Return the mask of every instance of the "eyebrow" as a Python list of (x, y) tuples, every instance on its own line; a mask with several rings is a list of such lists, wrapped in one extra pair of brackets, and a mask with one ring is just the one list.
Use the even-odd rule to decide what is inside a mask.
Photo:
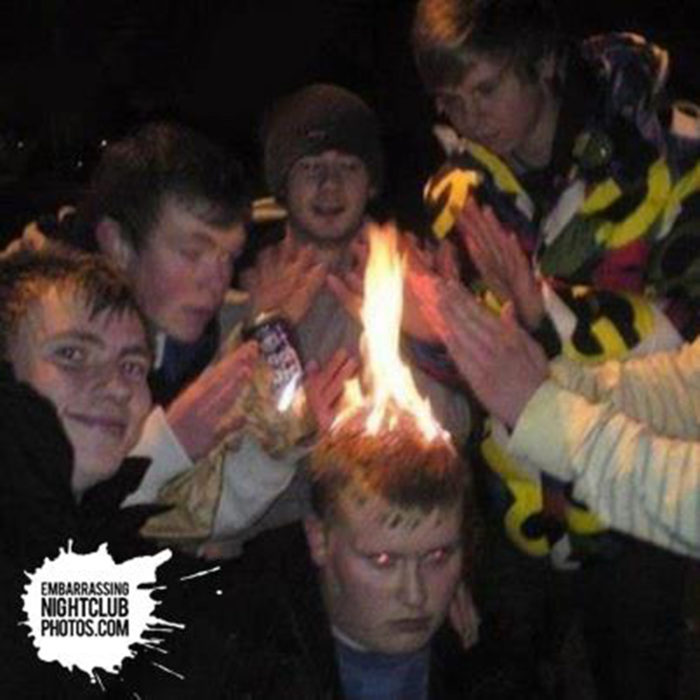
[(152, 360), (152, 354), (145, 345), (140, 343), (138, 344), (134, 344), (121, 349), (119, 356), (134, 355), (139, 355), (150, 361)]
[(235, 248), (233, 246), (229, 247), (221, 244), (206, 232), (199, 231), (195, 231), (188, 235), (189, 242), (198, 245), (202, 245), (209, 250), (220, 249), (224, 250), (230, 255), (237, 256), (241, 253), (245, 243), (245, 237), (242, 242), (237, 241)]
[(431, 546), (417, 554), (407, 555), (395, 549), (387, 548), (374, 548), (362, 549), (351, 542), (351, 548), (357, 553), (362, 556), (372, 556), (384, 553), (397, 557), (412, 556), (423, 556), (437, 550), (445, 549), (448, 550), (455, 550), (462, 546), (464, 541), (461, 535), (446, 542)]
[(52, 337), (51, 340), (59, 340), (70, 339), (105, 347), (105, 343), (100, 336), (92, 332), (77, 330), (69, 330), (60, 333)]
[[(66, 340), (75, 340), (94, 345), (100, 348), (105, 348), (108, 346), (100, 336), (92, 332), (77, 330), (71, 330), (58, 334), (50, 339), (52, 342)], [(119, 356), (132, 355), (139, 355), (143, 356), (147, 359), (151, 358), (151, 353), (146, 344), (141, 342), (131, 344), (119, 350)]]

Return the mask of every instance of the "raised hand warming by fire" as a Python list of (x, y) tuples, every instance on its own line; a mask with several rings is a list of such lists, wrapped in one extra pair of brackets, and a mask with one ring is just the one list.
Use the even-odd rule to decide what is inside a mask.
[(502, 303), (511, 302), (514, 306), (519, 319), (529, 328), (534, 330), (540, 324), (545, 313), (539, 282), (532, 269), (514, 234), (503, 226), (490, 207), (481, 208), (473, 199), (469, 199), (459, 214), (456, 223), (462, 241), (484, 282)]

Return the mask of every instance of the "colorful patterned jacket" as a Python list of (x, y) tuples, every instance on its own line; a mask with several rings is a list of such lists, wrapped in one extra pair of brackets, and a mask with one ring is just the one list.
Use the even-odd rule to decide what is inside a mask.
[[(478, 171), (480, 183), (473, 194), (482, 203), (489, 203), (501, 221), (515, 232), (541, 278), (548, 319), (539, 336), (551, 356), (561, 353), (585, 363), (670, 348), (697, 333), (700, 286), (700, 110), (687, 102), (663, 108), (663, 92), (668, 66), (667, 53), (634, 35), (616, 34), (591, 37), (570, 55), (552, 161), (546, 170), (537, 173), (517, 172), (497, 156), (476, 143), (447, 134), (448, 161), (428, 183), (425, 192), (435, 235), (442, 238), (452, 232), (455, 212), (465, 199), (470, 171)], [(538, 467), (513, 461), (502, 448), (507, 439), (504, 428), (493, 421), (481, 449), (484, 457), (499, 479), (493, 483), (507, 533), (520, 548), (534, 556), (546, 556), (566, 529), (584, 553), (594, 541), (577, 535), (593, 535), (602, 544), (601, 527), (593, 515), (568, 498), (555, 519), (548, 516)], [(423, 362), (445, 376), (441, 358), (422, 351)], [(547, 493), (561, 493), (561, 486), (546, 478)]]

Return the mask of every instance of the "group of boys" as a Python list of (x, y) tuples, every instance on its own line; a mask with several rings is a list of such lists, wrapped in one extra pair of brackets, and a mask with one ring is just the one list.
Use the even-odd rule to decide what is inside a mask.
[[(186, 481), (191, 474), (212, 474), (198, 506), (206, 511), (207, 533), (180, 531), (181, 540), (198, 540), (196, 552), (214, 559), (244, 553), (226, 569), (233, 600), (230, 657), (209, 680), (220, 697), (452, 698), (561, 697), (562, 688), (546, 669), (563, 626), (544, 612), (562, 603), (561, 588), (576, 585), (586, 613), (584, 627), (599, 697), (670, 697), (677, 680), (684, 560), (609, 531), (571, 498), (571, 488), (508, 455), (508, 435), (497, 410), (481, 451), (488, 464), (483, 582), (475, 591), (484, 611), (482, 642), (472, 649), (476, 620), (463, 584), (474, 524), (463, 521), (474, 488), (463, 463), (400, 438), (419, 460), (392, 458), (391, 440), (353, 471), (334, 452), (331, 424), (344, 381), (358, 371), (360, 327), (351, 302), (370, 201), (381, 189), (384, 168), (377, 118), (361, 98), (335, 85), (312, 85), (280, 102), (265, 125), (264, 168), (267, 185), (287, 214), (282, 240), (269, 244), (240, 279), (247, 296), (229, 295), (235, 261), (244, 248), (251, 207), (238, 165), (207, 139), (180, 126), (152, 123), (107, 148), (76, 211), (45, 227), (43, 233), (87, 254), (42, 239), (42, 249), (13, 251), (0, 262), (0, 311), (3, 358), (1, 436), (7, 483), (0, 512), (8, 600), (17, 598), (21, 575), (71, 537), (85, 551), (104, 540), (126, 557), (144, 546), (138, 531), (163, 508), (162, 489), (179, 478), (187, 495), (175, 508), (190, 508), (203, 483)], [(420, 0), (413, 42), (420, 74), (454, 129), (448, 166), (432, 180), (427, 196), (454, 225), (485, 285), (551, 353), (587, 360), (673, 347), (694, 332), (693, 257), (679, 255), (693, 239), (698, 147), (687, 135), (665, 132), (654, 103), (665, 56), (637, 37), (615, 36), (574, 46), (561, 40), (553, 16), (541, 0)], [(245, 429), (245, 416), (229, 410), (247, 390), (261, 358), (256, 343), (229, 340), (264, 312), (280, 313), (292, 326), (306, 370), (305, 391), (317, 428), (316, 449), (294, 445), (274, 455)], [(460, 332), (463, 319), (442, 300), (405, 324), (405, 348), (418, 384), (462, 452), (472, 424), (463, 379), (473, 379), (444, 323)], [(30, 660), (16, 629), (17, 608), (7, 612), (8, 643), (24, 651), (1, 681), (12, 697), (21, 697)], [(477, 196), (467, 202), (457, 199), (459, 176), (467, 169), (478, 173)], [(48, 697), (78, 697), (64, 676)], [(361, 470), (386, 471), (385, 479), (371, 479)], [(436, 275), (417, 264), (411, 275)], [(221, 452), (222, 440), (241, 435)], [(551, 571), (550, 560), (567, 571)]]

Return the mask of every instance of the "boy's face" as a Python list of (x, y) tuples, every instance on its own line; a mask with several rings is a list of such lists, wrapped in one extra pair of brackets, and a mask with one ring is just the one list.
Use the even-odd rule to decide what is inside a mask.
[(367, 204), (373, 193), (369, 173), (363, 161), (357, 156), (334, 150), (328, 150), (319, 155), (305, 156), (296, 161), (287, 176), (286, 199), (290, 223), (295, 234), (302, 239), (323, 247), (332, 247), (346, 242), (358, 232), (362, 224)]
[(112, 476), (138, 439), (143, 421), (150, 407), (150, 395), (146, 379), (151, 364), (143, 321), (133, 313), (115, 314), (105, 310), (92, 318), (82, 299), (71, 290), (52, 287), (43, 297), (32, 305), (9, 343), (9, 356), (16, 378), (27, 383), (52, 402), (74, 451), (74, 465), (71, 486), (76, 494)]
[[(324, 523), (313, 519), (307, 520), (307, 532), (313, 559), (320, 568), (326, 605), (331, 623), (352, 640), (368, 650), (392, 654), (415, 651), (425, 646), (443, 621), (460, 577), (462, 557), (461, 525), (462, 505), (434, 510), (427, 515), (416, 511), (402, 511), (375, 497), (362, 501), (343, 495), (338, 506), (338, 511)], [(397, 525), (393, 520), (398, 514), (404, 518)]]
[(174, 199), (165, 199), (158, 221), (148, 235), (143, 248), (132, 255), (126, 270), (136, 297), (145, 314), (159, 330), (182, 342), (194, 342), (200, 338), (207, 325), (219, 310), (230, 285), (234, 262), (241, 252), (245, 243), (246, 233), (242, 222), (221, 228), (203, 222)]
[(441, 88), (434, 93), (437, 111), (445, 115), (459, 134), (484, 146), (503, 158), (507, 158), (513, 154), (522, 155), (528, 152), (531, 142), (541, 127), (540, 120), (548, 100), (554, 99), (550, 90), (546, 87), (549, 67), (543, 68), (539, 77), (533, 81), (525, 81), (515, 69), (510, 59), (493, 57), (485, 54), (474, 54), (461, 82), (454, 86)]

